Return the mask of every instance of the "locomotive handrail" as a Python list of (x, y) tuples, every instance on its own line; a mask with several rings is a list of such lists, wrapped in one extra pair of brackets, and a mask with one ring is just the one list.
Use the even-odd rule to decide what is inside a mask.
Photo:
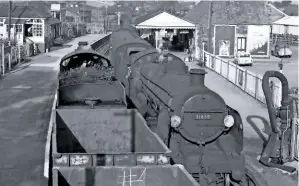
[(138, 60), (144, 56), (149, 54), (156, 53), (158, 54), (158, 51), (155, 49), (152, 49), (148, 50), (142, 51), (134, 55), (134, 57), (132, 57), (132, 61), (130, 62), (133, 64), (135, 64), (137, 60)]
[[(174, 96), (169, 93), (169, 92), (162, 87), (157, 84), (151, 80), (147, 78), (141, 73), (140, 72), (141, 77), (142, 77), (153, 84), (158, 87), (162, 90), (172, 99)], [(166, 106), (170, 108), (171, 108), (169, 104), (164, 102), (164, 101), (160, 99), (160, 97), (155, 94), (147, 85), (143, 83), (144, 86), (148, 88), (151, 92), (152, 93)]]

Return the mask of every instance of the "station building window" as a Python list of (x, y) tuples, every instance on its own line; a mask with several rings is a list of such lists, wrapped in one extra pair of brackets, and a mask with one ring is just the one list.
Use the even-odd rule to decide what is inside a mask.
[(30, 36), (28, 37), (36, 36), (40, 37), (43, 36), (43, 24), (41, 19), (31, 19), (27, 21), (25, 25), (25, 36)]

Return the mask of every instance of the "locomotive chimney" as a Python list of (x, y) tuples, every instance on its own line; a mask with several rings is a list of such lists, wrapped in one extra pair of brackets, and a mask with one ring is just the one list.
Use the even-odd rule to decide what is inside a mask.
[(208, 73), (203, 69), (190, 69), (190, 86), (197, 86), (204, 85), (205, 75), (206, 74)]

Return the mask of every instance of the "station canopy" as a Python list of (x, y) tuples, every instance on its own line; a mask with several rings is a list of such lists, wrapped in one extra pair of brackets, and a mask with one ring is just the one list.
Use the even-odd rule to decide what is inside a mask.
[(163, 12), (142, 22), (136, 25), (136, 28), (139, 29), (195, 29), (196, 27), (197, 26), (193, 23), (189, 21), (187, 21), (183, 19), (170, 14), (166, 12)]
[(293, 26), (299, 26), (299, 16), (287, 16), (285, 17), (284, 17), (278, 20), (273, 23), (274, 25), (278, 25)]

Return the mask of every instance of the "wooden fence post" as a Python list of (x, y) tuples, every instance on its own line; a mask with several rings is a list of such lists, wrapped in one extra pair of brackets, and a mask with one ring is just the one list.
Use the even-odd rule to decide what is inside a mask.
[(222, 73), (222, 65), (223, 61), (221, 57), (220, 60), (220, 75), (223, 76)]
[(227, 78), (229, 81), (229, 71), (230, 63), (231, 62), (227, 61)]
[(238, 66), (236, 64), (236, 66), (235, 70), (236, 68), (235, 73), (235, 85), (237, 85), (238, 81)]
[(18, 48), (17, 52), (18, 50), (18, 65), (21, 61), (21, 45), (19, 43), (17, 50)]
[(258, 78), (259, 80), (258, 75), (256, 75), (255, 78), (255, 99), (258, 99), (257, 95), (258, 97)]
[(247, 81), (248, 77), (246, 76), (248, 76), (247, 71), (247, 69), (245, 69), (245, 73), (244, 84), (244, 89), (246, 93), (247, 91)]
[(9, 53), (8, 64), (9, 62), (8, 67), (9, 72), (11, 69), (12, 55), (12, 48), (13, 47), (9, 46), (10, 48)]
[(3, 42), (1, 46), (2, 58), (2, 73), (4, 76), (5, 72), (5, 57), (4, 48), (4, 44)]

